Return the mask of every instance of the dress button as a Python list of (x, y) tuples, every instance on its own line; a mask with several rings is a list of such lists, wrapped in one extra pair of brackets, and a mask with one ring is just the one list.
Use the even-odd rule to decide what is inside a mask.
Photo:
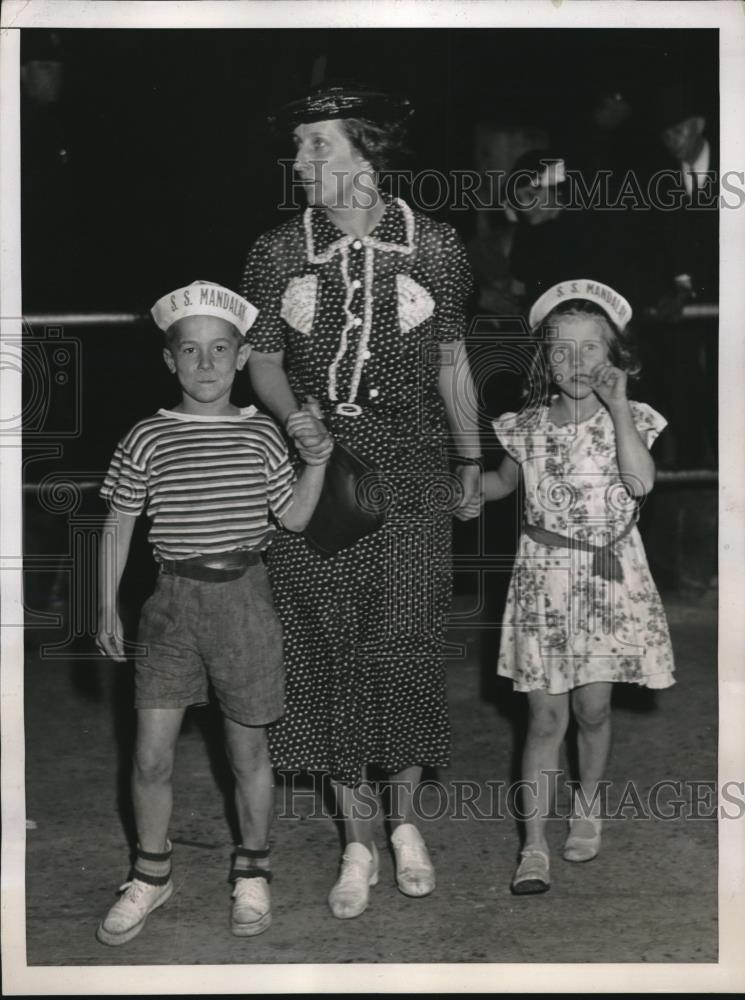
[(351, 283), (352, 288), (357, 289), (361, 287), (361, 281), (357, 279), (354, 279)]
[(369, 390), (369, 396), (370, 398), (374, 398), (378, 397), (380, 391), (376, 388), (372, 388), (370, 389)]
[(359, 250), (362, 246), (362, 242), (358, 239), (353, 242), (352, 245), (354, 249)]
[(359, 317), (355, 317), (353, 321), (353, 326), (358, 327), (362, 325), (362, 319)]
[(366, 360), (370, 359), (372, 353), (368, 350), (364, 350), (362, 356), (364, 360)]

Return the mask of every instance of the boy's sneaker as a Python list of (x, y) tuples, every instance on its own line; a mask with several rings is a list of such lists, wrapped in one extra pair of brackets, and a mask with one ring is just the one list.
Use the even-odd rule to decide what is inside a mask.
[(271, 903), (269, 886), (267, 879), (260, 877), (243, 878), (239, 877), (235, 881), (234, 890), (232, 894), (233, 902), (231, 917), (231, 932), (237, 936), (254, 936), (263, 932), (271, 925)]
[(155, 886), (135, 878), (119, 887), (120, 898), (111, 908), (97, 929), (96, 936), (100, 943), (112, 946), (122, 945), (137, 936), (144, 926), (147, 916), (155, 909), (163, 905), (173, 893), (173, 884), (170, 879), (165, 885)]

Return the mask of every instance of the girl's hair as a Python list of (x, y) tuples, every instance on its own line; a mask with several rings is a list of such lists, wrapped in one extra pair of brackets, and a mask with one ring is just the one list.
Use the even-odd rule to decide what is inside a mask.
[[(554, 320), (568, 316), (592, 317), (598, 319), (606, 327), (610, 363), (628, 374), (631, 379), (636, 379), (639, 375), (641, 367), (633, 334), (628, 327), (620, 330), (601, 306), (592, 301), (581, 299), (568, 299), (552, 309), (543, 320), (536, 332), (550, 329)], [(550, 338), (543, 336), (537, 345), (532, 364), (528, 373), (523, 395), (535, 404), (545, 402), (556, 388), (551, 379), (551, 370), (548, 354), (553, 345)]]
[(364, 158), (368, 160), (376, 173), (391, 169), (399, 159), (408, 154), (406, 144), (407, 130), (405, 124), (396, 122), (376, 122), (362, 118), (348, 118), (339, 121), (349, 141)]

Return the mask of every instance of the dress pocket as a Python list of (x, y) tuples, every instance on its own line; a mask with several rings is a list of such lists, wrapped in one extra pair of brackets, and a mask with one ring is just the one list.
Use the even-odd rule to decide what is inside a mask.
[(307, 336), (311, 333), (316, 309), (317, 289), (317, 275), (309, 274), (301, 277), (291, 278), (283, 294), (280, 314), (283, 320), (291, 327)]
[(434, 311), (435, 303), (430, 294), (414, 280), (407, 275), (399, 274), (396, 277), (399, 326), (402, 332), (407, 332), (413, 329), (431, 317)]

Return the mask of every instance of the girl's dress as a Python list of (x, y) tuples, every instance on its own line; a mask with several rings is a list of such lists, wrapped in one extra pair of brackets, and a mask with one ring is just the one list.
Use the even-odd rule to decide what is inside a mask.
[[(585, 683), (627, 681), (657, 689), (673, 685), (673, 655), (667, 623), (659, 594), (652, 579), (636, 521), (638, 508), (620, 480), (613, 420), (603, 405), (585, 422), (559, 425), (552, 422), (547, 405), (517, 413), (507, 413), (493, 422), (495, 432), (504, 449), (521, 467), (524, 492), (524, 523), (506, 605), (497, 673), (513, 680), (515, 690), (565, 693)], [(647, 404), (631, 401), (634, 424), (649, 448), (667, 421)], [(620, 573), (598, 572), (597, 553), (590, 548), (604, 545), (610, 538)], [(530, 538), (528, 524), (574, 541), (574, 546), (549, 544)]]
[(248, 337), (255, 351), (284, 353), (285, 371), (298, 401), (315, 396), (334, 439), (350, 446), (379, 470), (385, 482), (377, 498), (387, 517), (385, 527), (331, 558), (321, 558), (301, 535), (281, 530), (269, 548), (267, 562), (276, 605), (283, 625), (287, 676), (286, 715), (268, 731), (273, 764), (279, 769), (323, 771), (346, 784), (357, 784), (367, 763), (394, 773), (410, 765), (448, 765), (449, 729), (444, 666), (444, 620), (451, 598), (451, 519), (457, 501), (448, 472), (446, 412), (438, 388), (441, 343), (463, 339), (471, 275), (463, 245), (452, 228), (423, 216), (398, 199), (388, 199), (385, 214), (371, 234), (359, 239), (341, 232), (321, 208), (309, 208), (260, 238), (250, 252), (240, 290), (260, 311)]

